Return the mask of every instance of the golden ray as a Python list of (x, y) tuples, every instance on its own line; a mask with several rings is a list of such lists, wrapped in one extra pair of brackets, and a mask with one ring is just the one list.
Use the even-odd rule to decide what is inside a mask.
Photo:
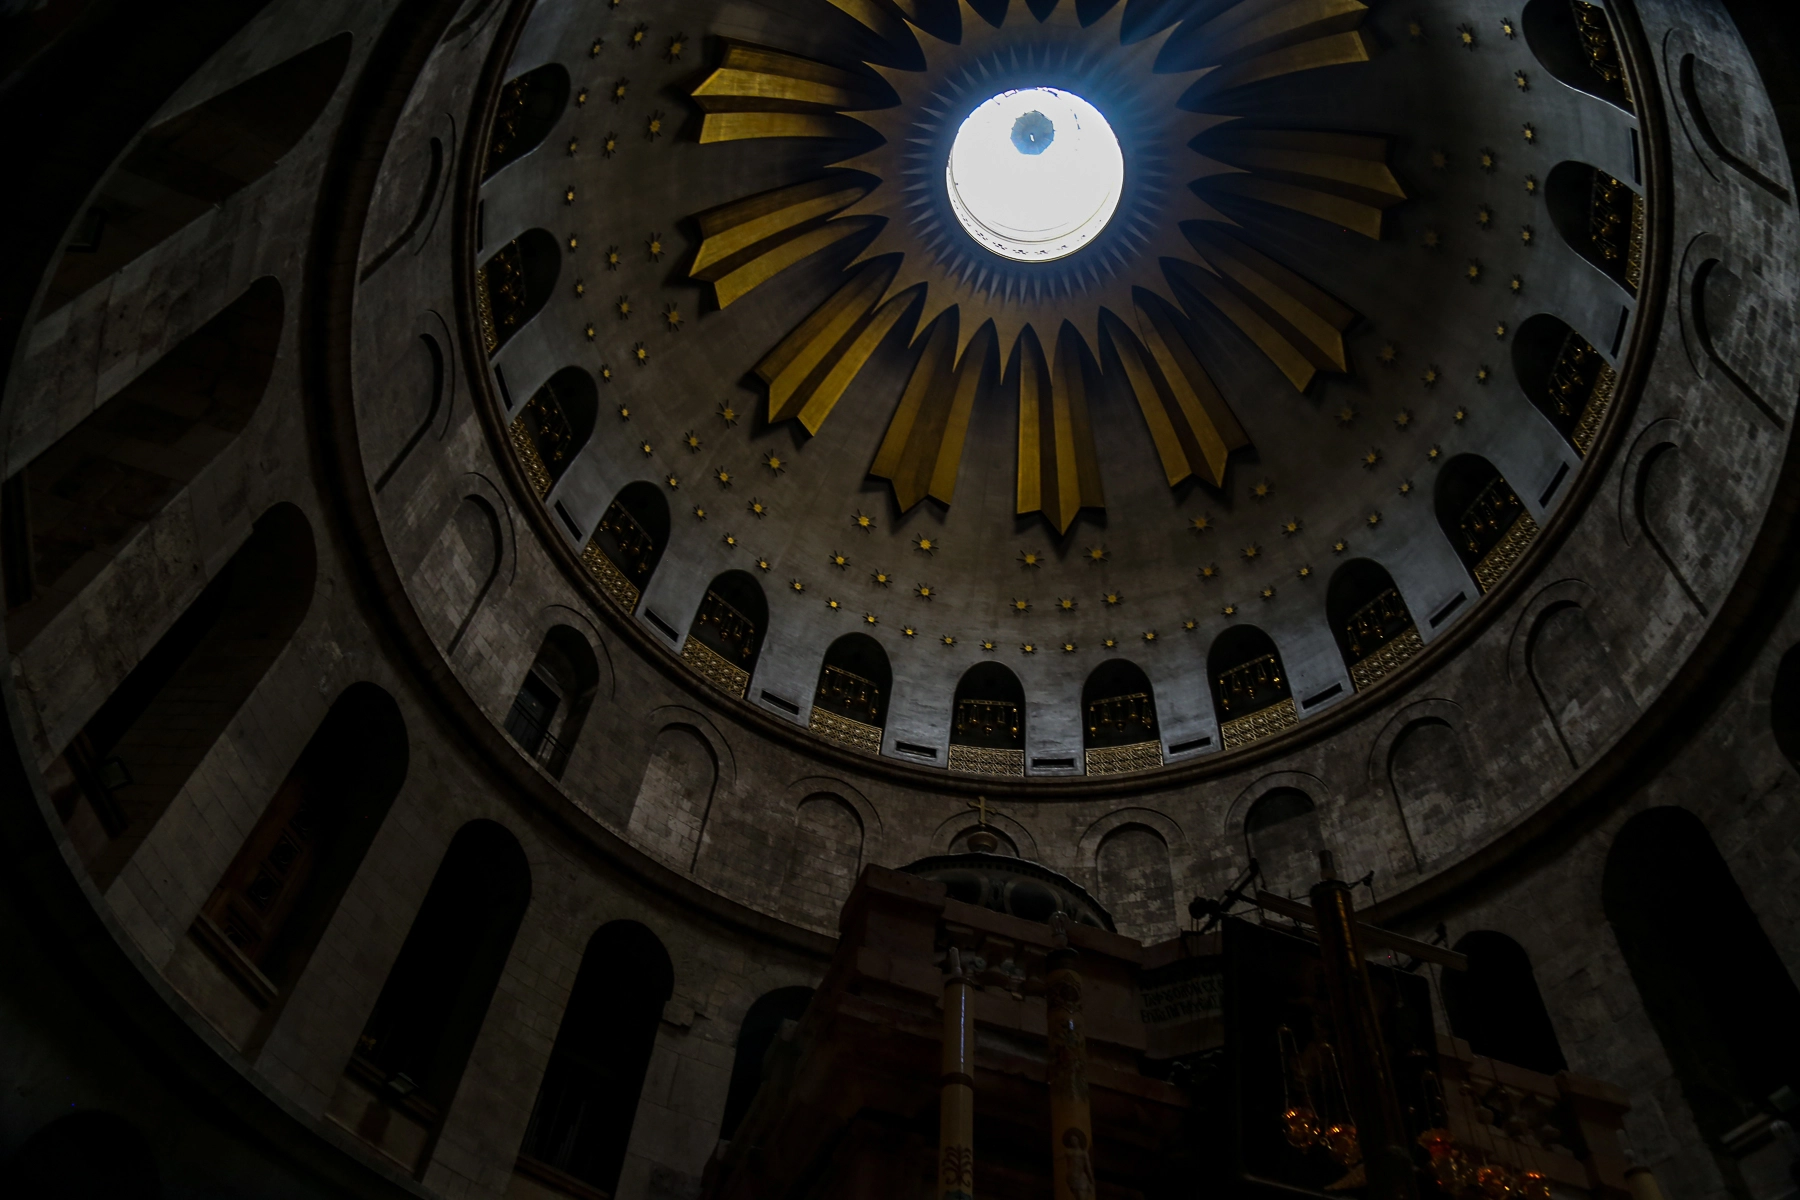
[(866, 78), (824, 63), (734, 39), (723, 39), (724, 51), (719, 66), (690, 93), (703, 113), (700, 141), (704, 143), (771, 137), (853, 138), (861, 128), (845, 111), (874, 107), (885, 100)]
[(1137, 318), (1142, 340), (1119, 318), (1109, 313), (1105, 320), (1107, 335), (1125, 371), (1127, 381), (1144, 416), (1171, 487), (1194, 475), (1214, 486), (1223, 486), (1228, 454), (1249, 444), (1249, 439), (1177, 327), (1177, 315), (1162, 298), (1143, 290), (1138, 295)]
[(1040, 513), (1060, 535), (1066, 534), (1082, 507), (1104, 507), (1105, 502), (1089, 414), (1083, 338), (1071, 323), (1064, 322), (1057, 337), (1053, 372), (1048, 368), (1034, 328), (1026, 326), (1017, 343), (1018, 416), (1016, 514)]
[(1305, 213), (1380, 240), (1384, 211), (1407, 197), (1386, 162), (1387, 143), (1385, 138), (1340, 133), (1227, 128), (1205, 136), (1202, 177), (1195, 182), (1205, 194), (1243, 197)]
[(708, 210), (696, 216), (703, 237), (689, 276), (713, 284), (718, 305), (723, 308), (782, 270), (823, 247), (859, 232), (870, 222), (830, 221), (830, 217), (857, 201), (868, 189), (849, 175), (834, 176), (772, 190)]
[(946, 506), (953, 504), (956, 480), (976, 396), (990, 374), (994, 337), (991, 326), (983, 327), (972, 342), (973, 350), (956, 363), (958, 313), (951, 311), (939, 317), (924, 336), (924, 346), (869, 472), (871, 476), (890, 480), (901, 511), (908, 511), (928, 495)]
[(891, 262), (871, 264), (856, 273), (753, 368), (769, 390), (769, 423), (796, 417), (810, 434), (816, 434), (840, 397), (889, 333), (907, 319), (917, 297), (906, 293), (883, 300), (894, 266)]

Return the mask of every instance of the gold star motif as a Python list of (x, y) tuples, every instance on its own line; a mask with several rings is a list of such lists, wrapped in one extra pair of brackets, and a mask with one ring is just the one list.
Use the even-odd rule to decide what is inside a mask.
[(1036, 652), (1036, 644), (1029, 642), (1021, 644), (1021, 651), (1026, 654), (1032, 654)]
[(1220, 576), (1220, 569), (1216, 563), (1209, 563), (1198, 568), (1198, 574), (1201, 579), (1208, 582)]
[(1472, 50), (1476, 47), (1477, 41), (1474, 29), (1468, 24), (1458, 25), (1457, 30), (1460, 44), (1467, 49)]
[(663, 114), (659, 109), (651, 115), (646, 124), (646, 139), (653, 141), (659, 138), (663, 130)]
[(691, 430), (684, 434), (683, 440), (688, 449), (692, 452), (697, 453), (702, 447), (701, 441), (695, 432)]
[(1534, 175), (1526, 174), (1524, 181), (1524, 187), (1528, 194), (1536, 194), (1539, 185)]
[(738, 419), (738, 415), (733, 407), (727, 402), (721, 402), (718, 407), (717, 414), (728, 427), (735, 425)]
[(1467, 409), (1459, 406), (1453, 413), (1453, 420), (1459, 424), (1465, 421), (1467, 417)]
[(1065, 641), (1061, 646), (1063, 653), (1073, 653), (1077, 651), (1077, 644), (1072, 641)]
[(990, 639), (984, 639), (981, 643), (981, 649), (985, 651), (993, 651), (997, 648), (995, 642)]
[(1429, 250), (1437, 250), (1441, 245), (1441, 237), (1438, 231), (1434, 229), (1427, 229), (1424, 233), (1422, 239), (1423, 246)]
[(1477, 282), (1481, 276), (1482, 270), (1481, 264), (1476, 260), (1470, 260), (1466, 268), (1466, 276), (1471, 283)]
[(919, 598), (930, 600), (934, 598), (936, 594), (936, 589), (928, 585), (920, 584), (915, 587), (915, 593)]
[(1085, 552), (1090, 564), (1105, 563), (1109, 558), (1109, 551), (1103, 546), (1089, 546)]
[(1495, 337), (1501, 339), (1505, 339), (1507, 332), (1507, 326), (1505, 322), (1497, 322), (1495, 329)]
[(579, 244), (579, 239), (577, 234), (571, 234), (568, 239), (568, 245), (571, 250), (577, 249)]
[(1154, 642), (1158, 636), (1156, 630), (1146, 630), (1142, 635), (1142, 639), (1146, 642)]
[(765, 571), (771, 569), (771, 562), (766, 558), (760, 557), (756, 560), (756, 564), (759, 569)]
[(747, 505), (747, 509), (754, 515), (759, 518), (767, 517), (769, 511), (768, 507), (759, 500), (752, 498)]
[(679, 485), (677, 476), (672, 474), (666, 477), (666, 484), (672, 489), (677, 489)]
[(805, 588), (804, 582), (797, 578), (790, 581), (790, 587), (794, 592), (799, 593), (804, 592)]
[(1395, 414), (1394, 423), (1397, 428), (1403, 430), (1409, 427), (1412, 419), (1412, 415), (1408, 409), (1401, 409)]
[(1312, 577), (1313, 571), (1310, 565), (1303, 565), (1296, 570), (1297, 577), (1303, 580)]
[[(602, 51), (604, 44), (604, 39), (595, 39), (591, 45), (590, 50), (590, 57), (597, 57)], [(585, 88), (582, 94), (585, 98)]]
[(1405, 496), (1409, 496), (1413, 490), (1413, 484), (1411, 480), (1403, 480), (1399, 486), (1398, 490), (1400, 495)]
[(865, 623), (869, 625), (874, 625), (878, 624), (878, 619), (876, 615), (872, 613), (865, 613), (863, 618)]
[(1183, 631), (1192, 632), (1196, 630), (1198, 626), (1198, 622), (1192, 618), (1183, 619), (1182, 625)]
[(1390, 366), (1395, 364), (1399, 355), (1399, 350), (1396, 344), (1391, 341), (1381, 346), (1377, 353), (1377, 358), (1383, 365)]
[(1258, 500), (1265, 499), (1272, 494), (1273, 488), (1271, 481), (1265, 479), (1252, 485), (1250, 491), (1251, 497)]
[(1364, 468), (1371, 470), (1375, 468), (1381, 460), (1381, 452), (1375, 448), (1370, 448), (1363, 456), (1361, 461)]
[(685, 318), (681, 314), (677, 305), (672, 303), (667, 308), (663, 314), (666, 325), (671, 332), (679, 332)]
[(634, 347), (632, 352), (635, 360), (639, 366), (644, 366), (648, 364), (649, 354), (647, 347), (643, 342), (639, 342)]
[(1533, 243), (1534, 233), (1533, 229), (1530, 225), (1526, 225), (1521, 228), (1521, 238), (1522, 244), (1529, 246)]
[(1300, 519), (1296, 518), (1283, 523), (1281, 527), (1281, 532), (1284, 537), (1291, 537), (1297, 535), (1303, 527), (1303, 523)]
[(1515, 84), (1519, 91), (1523, 92), (1529, 90), (1529, 79), (1527, 73), (1523, 70), (1515, 70), (1514, 77)]
[(648, 25), (641, 23), (632, 30), (629, 42), (630, 48), (634, 50), (638, 48), (645, 42), (648, 32)]
[(723, 539), (724, 543), (730, 548), (736, 548), (739, 543), (734, 534), (727, 533)]
[(1112, 591), (1104, 594), (1104, 602), (1109, 606), (1117, 606), (1122, 604), (1124, 598), (1122, 592)]
[(1435, 460), (1440, 457), (1442, 452), (1440, 447), (1434, 444), (1428, 449), (1427, 453), (1428, 459)]
[(1522, 293), (1524, 281), (1521, 275), (1515, 275), (1510, 279), (1509, 286), (1512, 292), (1516, 294)]
[(730, 487), (733, 481), (733, 476), (727, 468), (721, 466), (715, 469), (714, 475), (718, 483), (723, 487)]
[(903, 626), (901, 630), (902, 634), (909, 639), (915, 637), (917, 632), (915, 627), (907, 626)]
[(671, 62), (679, 60), (685, 48), (685, 33), (679, 33), (671, 39), (665, 53), (666, 59)]
[(1025, 599), (1015, 598), (1011, 601), (1011, 608), (1017, 613), (1023, 613), (1028, 612), (1031, 606), (1029, 601)]
[(1237, 605), (1227, 603), (1221, 610), (1222, 615), (1226, 617), (1235, 617), (1237, 610)]
[(577, 91), (575, 98), (575, 102), (578, 107), (585, 105), (588, 98), (588, 89), (584, 87)]
[(1441, 149), (1433, 149), (1429, 154), (1428, 159), (1432, 168), (1442, 170), (1447, 167), (1449, 159), (1447, 152)]
[(940, 545), (939, 541), (921, 534), (914, 539), (914, 548), (928, 554), (933, 554)]
[(853, 526), (865, 532), (872, 531), (875, 527), (875, 522), (873, 517), (863, 514), (859, 509), (852, 514), (851, 519)]
[(646, 455), (650, 455), (652, 452), (652, 443), (645, 441), (640, 444), (640, 450)]
[(1535, 143), (1537, 136), (1537, 132), (1534, 125), (1530, 123), (1526, 123), (1523, 127), (1523, 134), (1524, 140), (1528, 143)]
[(1366, 519), (1368, 525), (1373, 526), (1378, 525), (1383, 517), (1379, 511), (1369, 513)]
[(567, 144), (566, 151), (567, 155), (571, 157), (576, 156), (579, 150), (579, 138), (571, 138)]
[(1478, 384), (1483, 385), (1487, 384), (1491, 377), (1491, 368), (1484, 364), (1478, 367), (1476, 374), (1476, 380)]
[(615, 305), (618, 315), (621, 320), (629, 319), (632, 312), (632, 306), (628, 296), (621, 294), (618, 298)]
[(647, 248), (651, 261), (658, 262), (666, 251), (660, 233), (652, 233), (647, 240)]
[(892, 576), (883, 571), (877, 570), (871, 573), (871, 581), (877, 585), (883, 587), (891, 586), (892, 580)]
[(1036, 568), (1041, 566), (1043, 561), (1042, 556), (1034, 551), (1021, 551), (1018, 557), (1018, 562), (1025, 567)]
[(575, 202), (576, 196), (576, 192), (573, 186), (566, 188), (565, 195), (565, 203), (571, 205)]
[(1241, 553), (1242, 557), (1246, 560), (1253, 560), (1258, 557), (1261, 552), (1260, 544), (1252, 543), (1242, 548)]
[(1261, 589), (1260, 594), (1261, 598), (1265, 601), (1273, 599), (1276, 593), (1276, 591), (1273, 585), (1266, 585)]
[(1340, 425), (1346, 427), (1350, 426), (1358, 416), (1360, 414), (1353, 408), (1347, 405), (1337, 413), (1337, 419)]
[(621, 78), (616, 81), (612, 87), (611, 98), (612, 102), (616, 104), (622, 103), (628, 93), (629, 79)]
[(1204, 533), (1213, 530), (1213, 525), (1209, 514), (1203, 514), (1190, 519), (1190, 528), (1197, 533)]
[(1515, 22), (1510, 17), (1501, 19), (1500, 25), (1503, 35), (1510, 39), (1516, 38), (1517, 32)]
[(1489, 148), (1483, 148), (1478, 154), (1478, 164), (1485, 173), (1492, 173), (1497, 167), (1497, 153)]
[(834, 598), (828, 598), (826, 602), (828, 609), (835, 612), (841, 610), (841, 603)]
[(1103, 646), (1109, 649), (1116, 648), (1117, 644), (1116, 638), (1108, 637), (1103, 640)]
[(616, 155), (619, 143), (618, 135), (614, 132), (609, 131), (602, 142), (603, 157), (610, 158)]
[(1427, 367), (1421, 378), (1425, 387), (1430, 388), (1436, 385), (1440, 376), (1439, 370), (1435, 364)]
[(705, 520), (707, 515), (705, 509), (701, 506), (695, 506), (693, 510), (693, 515), (698, 519)]
[(955, 636), (946, 634), (941, 637), (941, 643), (946, 646), (954, 646), (956, 642)]
[(583, 280), (577, 279), (574, 285), (574, 293), (579, 298), (585, 296), (585, 285)]
[(787, 462), (779, 457), (777, 453), (770, 451), (763, 460), (764, 465), (774, 473), (778, 475), (784, 472), (787, 466)]
[(620, 267), (622, 260), (622, 256), (619, 247), (613, 246), (607, 250), (605, 257), (605, 261), (609, 270), (616, 270)]
[(1348, 541), (1340, 539), (1333, 542), (1332, 549), (1335, 554), (1343, 554), (1348, 548)]
[(834, 551), (829, 557), (830, 564), (842, 570), (848, 567), (850, 560), (844, 555)]
[(1493, 215), (1490, 209), (1485, 206), (1478, 208), (1476, 218), (1478, 226), (1484, 229), (1488, 228), (1491, 224)]
[(1078, 606), (1078, 601), (1071, 597), (1058, 598), (1057, 604), (1060, 611), (1070, 612), (1074, 611)]
[(590, 323), (584, 327), (584, 333), (587, 340), (594, 340), (596, 336), (596, 330), (594, 324)]

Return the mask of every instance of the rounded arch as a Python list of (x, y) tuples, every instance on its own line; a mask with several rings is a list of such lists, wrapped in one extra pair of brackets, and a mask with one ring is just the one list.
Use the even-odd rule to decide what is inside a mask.
[(1630, 112), (1633, 107), (1615, 31), (1604, 8), (1593, 4), (1572, 5), (1566, 0), (1529, 0), (1521, 14), (1521, 23), (1530, 50), (1544, 69), (1561, 83)]
[(1326, 612), (1333, 636), (1359, 690), (1372, 684), (1380, 675), (1363, 665), (1390, 644), (1409, 655), (1420, 643), (1412, 616), (1389, 571), (1374, 560), (1359, 558), (1345, 562), (1334, 571), (1327, 589)]
[(728, 1141), (734, 1136), (763, 1082), (765, 1061), (778, 1038), (804, 1015), (814, 993), (813, 987), (795, 985), (777, 988), (760, 996), (750, 1005), (739, 1028), (719, 1135), (720, 1139)]
[(624, 577), (638, 595), (646, 588), (670, 541), (670, 515), (667, 500), (660, 488), (648, 481), (634, 481), (619, 490), (603, 515), (590, 541)]
[(1573, 448), (1585, 455), (1592, 446), (1594, 435), (1611, 399), (1616, 378), (1613, 368), (1587, 339), (1554, 314), (1540, 313), (1528, 318), (1515, 333), (1511, 352), (1515, 377), (1533, 406)]
[(552, 491), (591, 437), (598, 414), (598, 388), (591, 374), (582, 368), (571, 366), (558, 370), (533, 393), (514, 418), (511, 443), (540, 500)]
[(1487, 555), (1499, 546), (1518, 519), (1529, 517), (1521, 500), (1498, 468), (1481, 455), (1460, 454), (1450, 459), (1440, 471), (1434, 490), (1434, 509), (1438, 524), (1466, 569), (1484, 593), (1491, 588), (1505, 568), (1486, 563)]
[(1314, 797), (1296, 786), (1272, 786), (1251, 803), (1246, 812), (1243, 827), (1246, 855), (1257, 863), (1266, 887), (1271, 891), (1290, 896), (1305, 896), (1318, 877), (1318, 852), (1325, 848)]
[(1026, 704), (1023, 686), (1017, 675), (1001, 663), (985, 660), (968, 668), (959, 679), (954, 694), (950, 744), (1023, 751), (1025, 739)]
[(562, 255), (556, 238), (544, 229), (534, 227), (503, 246), (483, 264), (478, 274), (479, 300), (484, 317), (483, 330), (490, 354), (499, 350), (545, 306), (554, 290), (560, 272)]
[(1453, 948), (1469, 958), (1468, 970), (1442, 972), (1442, 1000), (1454, 1035), (1468, 1041), (1472, 1052), (1552, 1076), (1568, 1066), (1525, 948), (1506, 934), (1490, 930), (1478, 930), (1461, 937)]
[(573, 750), (600, 684), (599, 662), (586, 636), (568, 624), (555, 624), (547, 630), (515, 696), (504, 727), (520, 747), (552, 775), (560, 779), (570, 760)]
[(690, 627), (689, 646), (698, 644), (720, 661), (716, 663), (684, 649), (684, 658), (700, 658), (703, 674), (707, 667), (722, 666), (729, 669), (713, 682), (741, 697), (745, 693), (766, 635), (768, 620), (767, 600), (758, 582), (744, 570), (729, 570), (711, 580)]
[(1617, 178), (1581, 162), (1563, 161), (1553, 168), (1546, 179), (1544, 189), (1546, 208), (1561, 237), (1576, 253), (1627, 292), (1635, 296), (1642, 274), (1644, 209), (1642, 197)]
[(886, 651), (876, 639), (864, 633), (854, 632), (839, 636), (828, 647), (821, 666), (814, 697), (815, 707), (878, 729), (884, 726), (892, 680), (892, 671)]
[(1219, 633), (1208, 650), (1207, 667), (1212, 695), (1221, 724), (1261, 711), (1291, 697), (1291, 688), (1275, 644), (1266, 632), (1253, 625), (1235, 625)]
[(1160, 739), (1153, 688), (1145, 671), (1127, 659), (1111, 659), (1097, 666), (1085, 680), (1082, 692), (1084, 749), (1097, 749), (1138, 744)]
[(565, 111), (571, 87), (568, 71), (557, 63), (548, 63), (509, 80), (501, 90), (483, 169), (483, 180), (490, 179), (505, 167), (522, 158), (540, 145)]

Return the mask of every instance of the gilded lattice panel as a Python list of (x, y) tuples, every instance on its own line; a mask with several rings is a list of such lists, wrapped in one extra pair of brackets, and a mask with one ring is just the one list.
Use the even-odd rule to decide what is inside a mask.
[(1354, 687), (1359, 691), (1365, 690), (1408, 660), (1424, 646), (1416, 627), (1409, 626), (1402, 632), (1381, 645), (1376, 651), (1353, 665), (1351, 669)]
[(1248, 745), (1257, 740), (1293, 727), (1297, 724), (1297, 712), (1293, 699), (1289, 697), (1271, 706), (1226, 722), (1221, 727), (1222, 749), (1229, 750)]
[(522, 415), (512, 422), (509, 428), (509, 437), (521, 466), (540, 500), (547, 496), (552, 484), (551, 478)]
[(1163, 764), (1160, 741), (1149, 741), (1122, 746), (1091, 749), (1085, 751), (1086, 775), (1108, 775), (1155, 769)]
[(1595, 383), (1578, 423), (1571, 436), (1574, 444), (1579, 453), (1585, 457), (1589, 454), (1613, 399), (1617, 380), (1616, 371), (1609, 365), (1602, 364)]
[(1633, 193), (1631, 203), (1631, 225), (1627, 252), (1626, 273), (1627, 282), (1634, 291), (1638, 290), (1642, 283), (1645, 237), (1645, 205), (1643, 196)]
[(682, 660), (705, 680), (721, 690), (737, 698), (742, 698), (746, 693), (749, 677), (749, 673), (732, 664), (696, 638), (691, 635), (683, 646)]
[(809, 726), (811, 731), (829, 740), (853, 749), (872, 754), (879, 754), (882, 740), (882, 730), (878, 727), (866, 724), (815, 706), (812, 711)]
[(639, 591), (624, 575), (597, 544), (590, 539), (583, 551), (582, 558), (584, 564), (604, 592), (627, 613), (633, 612), (639, 599)]
[(487, 352), (492, 355), (498, 347), (498, 336), (493, 319), (486, 271), (485, 267), (479, 267), (476, 273), (476, 295), (478, 320)]
[(1491, 591), (1505, 574), (1521, 557), (1539, 532), (1539, 527), (1528, 512), (1522, 510), (1501, 539), (1475, 566), (1473, 574), (1483, 593)]
[(960, 745), (952, 744), (949, 750), (948, 767), (952, 770), (966, 773), (993, 776), (1022, 776), (1024, 772), (1025, 756), (1023, 750)]

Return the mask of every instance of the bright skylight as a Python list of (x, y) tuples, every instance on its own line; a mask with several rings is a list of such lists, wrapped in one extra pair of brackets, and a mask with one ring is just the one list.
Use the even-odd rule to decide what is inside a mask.
[(1074, 253), (1100, 233), (1119, 205), (1124, 173), (1123, 155), (1110, 125), (1095, 107), (1076, 94), (1051, 88), (1034, 88), (1004, 92), (984, 102), (965, 120), (957, 133), (946, 168), (946, 184), (952, 207), (964, 230), (987, 250), (1016, 261), (1048, 262)]

